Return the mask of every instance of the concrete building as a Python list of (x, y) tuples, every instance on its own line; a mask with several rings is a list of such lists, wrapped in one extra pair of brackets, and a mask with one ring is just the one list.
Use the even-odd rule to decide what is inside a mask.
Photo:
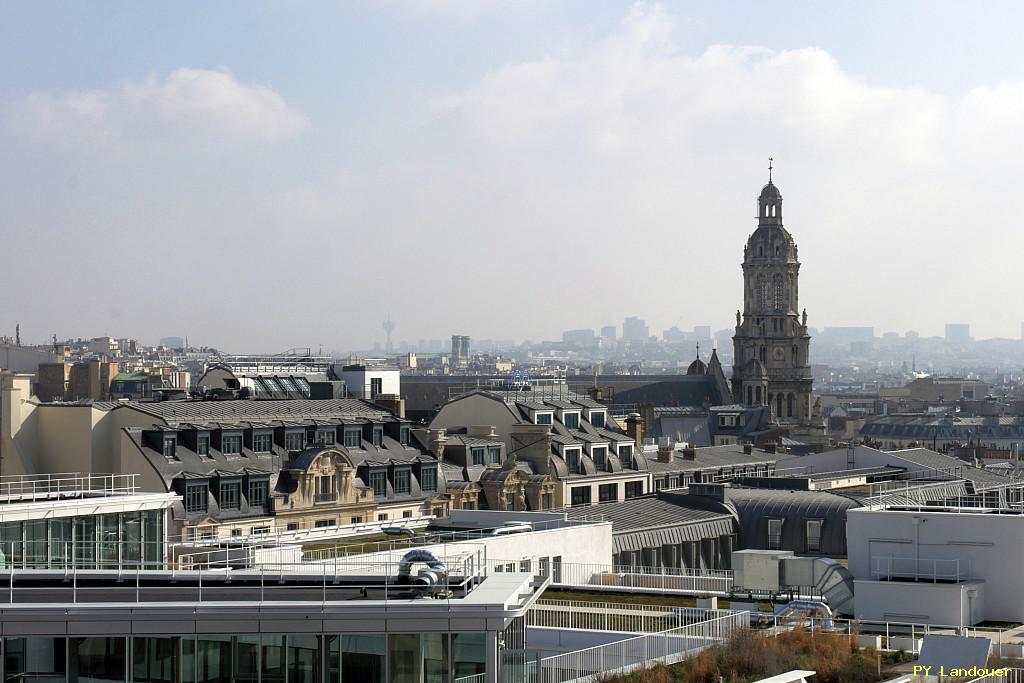
[(372, 399), (384, 396), (399, 397), (401, 393), (401, 383), (400, 370), (394, 367), (384, 366), (371, 366), (359, 364), (353, 365), (335, 365), (332, 369), (332, 375), (338, 379), (344, 382), (349, 395), (359, 398)]
[(624, 319), (622, 326), (622, 340), (626, 342), (647, 342), (650, 336), (648, 327), (646, 321), (637, 317), (628, 317)]
[(916, 378), (903, 387), (884, 387), (879, 389), (879, 398), (898, 406), (902, 403), (913, 402), (924, 405), (945, 404), (953, 404), (962, 400), (981, 400), (991, 392), (991, 385), (980, 380), (954, 377), (936, 377), (929, 376)]
[(463, 335), (453, 335), (451, 338), (451, 358), (450, 365), (456, 368), (464, 368), (468, 366), (470, 358), (470, 337)]

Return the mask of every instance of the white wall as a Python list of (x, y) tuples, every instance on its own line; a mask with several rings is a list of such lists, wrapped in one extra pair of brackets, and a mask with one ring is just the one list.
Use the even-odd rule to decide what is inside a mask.
[[(847, 512), (847, 539), (849, 568), (855, 579), (870, 580), (876, 558), (894, 557), (949, 560), (958, 559), (970, 578), (983, 581), (989, 597), (980, 616), (982, 620), (1024, 621), (1024, 574), (1020, 570), (1021, 549), (1024, 545), (1024, 516), (1012, 514), (989, 514), (981, 512), (933, 512), (852, 509)], [(861, 597), (855, 593), (856, 608), (859, 614)], [(927, 613), (926, 605), (912, 611)], [(914, 518), (919, 520), (915, 530)]]
[[(880, 621), (922, 623), (962, 627), (975, 624), (984, 620), (985, 608), (985, 582), (956, 583), (900, 582), (855, 580), (855, 610), (857, 619)], [(968, 591), (973, 591), (973, 597), (969, 597)]]

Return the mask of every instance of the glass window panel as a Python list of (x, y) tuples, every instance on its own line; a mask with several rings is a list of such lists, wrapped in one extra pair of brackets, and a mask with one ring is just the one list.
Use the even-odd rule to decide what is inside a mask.
[(0, 524), (0, 553), (2, 553), (4, 566), (21, 566), (24, 560), (23, 531), (21, 522), (5, 522)]
[(233, 678), (234, 682), (254, 682), (258, 680), (260, 653), (260, 635), (237, 636), (232, 639), (234, 644), (234, 663)]
[(193, 662), (196, 683), (207, 683), (217, 681), (231, 681), (232, 675), (232, 640), (230, 636), (205, 635), (198, 636), (193, 646), (186, 643), (185, 652)]
[[(452, 639), (451, 654), (453, 675), (455, 679), (485, 673), (486, 653), (485, 646), (486, 642), (484, 633), (452, 633)], [(542, 558), (543, 562), (548, 558)]]
[(86, 637), (82, 638), (71, 638), (69, 645), (69, 659), (70, 668), (67, 679), (69, 683), (91, 683), (112, 682), (123, 683), (126, 679), (126, 666), (127, 658), (126, 637)]
[(122, 552), (122, 565), (129, 567), (139, 567), (142, 559), (142, 523), (141, 514), (137, 512), (126, 512), (121, 514), (122, 526), (121, 534)]
[(74, 521), (74, 564), (79, 568), (95, 568), (96, 560), (96, 534), (97, 518), (92, 516), (76, 517)]
[(320, 637), (311, 635), (288, 635), (287, 640), (287, 683), (320, 683)]
[(8, 638), (4, 640), (4, 661), (5, 681), (21, 683), (31, 681), (64, 680), (67, 666), (66, 639), (62, 637), (28, 637), (26, 638)]
[(386, 647), (386, 636), (382, 634), (353, 634), (341, 636), (341, 680), (347, 683), (351, 682), (368, 683), (384, 683)]
[(72, 532), (72, 518), (58, 518), (50, 520), (49, 524), (50, 546), (49, 552), (52, 566), (61, 567), (66, 565), (71, 554)]
[(103, 569), (117, 569), (119, 560), (120, 520), (118, 514), (99, 515), (99, 560)]
[(388, 652), (389, 674), (390, 683), (420, 683), (423, 679), (423, 664), (420, 649), (420, 634), (388, 634)]
[(135, 636), (132, 640), (132, 675), (131, 680), (135, 683), (174, 683), (180, 679), (182, 662), (181, 653), (181, 637), (145, 637)]
[(423, 633), (420, 638), (423, 676), (420, 680), (424, 683), (445, 683), (448, 679), (448, 649), (449, 641), (447, 632), (442, 633)]
[(145, 564), (147, 568), (157, 569), (162, 567), (164, 555), (163, 542), (163, 512), (159, 510), (143, 511), (144, 555)]
[(26, 555), (26, 566), (36, 568), (46, 568), (48, 564), (48, 527), (47, 520), (33, 520), (24, 522)]

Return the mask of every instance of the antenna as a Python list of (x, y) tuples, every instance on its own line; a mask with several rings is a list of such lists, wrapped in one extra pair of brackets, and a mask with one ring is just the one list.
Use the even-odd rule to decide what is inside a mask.
[(390, 352), (392, 347), (391, 338), (392, 332), (395, 327), (395, 323), (391, 319), (389, 313), (382, 326), (386, 334), (385, 349), (386, 352)]

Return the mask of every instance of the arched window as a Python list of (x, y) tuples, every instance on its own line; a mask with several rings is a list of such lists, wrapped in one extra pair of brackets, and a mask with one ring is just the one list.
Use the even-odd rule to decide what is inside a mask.
[[(794, 417), (794, 408), (795, 398), (793, 393), (789, 393), (787, 399), (787, 411), (788, 417)], [(780, 396), (780, 411), (781, 409), (781, 394)]]
[(783, 417), (783, 394), (779, 393), (781, 394), (776, 394), (776, 417)]
[(792, 347), (792, 361), (794, 365), (799, 365), (799, 353), (798, 346), (794, 344)]
[(752, 388), (749, 384), (746, 388), (746, 402), (749, 406), (753, 404), (752, 396), (753, 396)]
[(784, 280), (781, 274), (775, 274), (773, 277), (773, 285), (772, 289), (773, 297), (773, 306), (774, 310), (779, 311), (785, 310), (785, 291)]
[(759, 275), (757, 281), (757, 286), (758, 306), (762, 309), (768, 308), (770, 299), (769, 294), (769, 283), (767, 279), (764, 275)]
[(755, 389), (755, 400), (756, 404), (761, 405), (762, 403), (762, 387), (758, 385)]

